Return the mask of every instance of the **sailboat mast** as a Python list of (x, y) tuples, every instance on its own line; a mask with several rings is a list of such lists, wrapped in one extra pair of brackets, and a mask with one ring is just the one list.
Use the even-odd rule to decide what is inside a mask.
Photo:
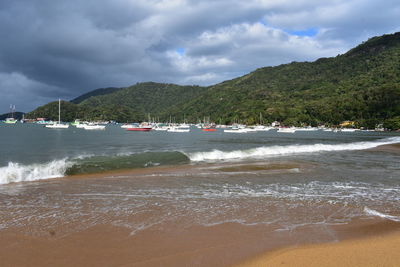
[(61, 103), (59, 98), (59, 118), (58, 122), (60, 125), (60, 103)]

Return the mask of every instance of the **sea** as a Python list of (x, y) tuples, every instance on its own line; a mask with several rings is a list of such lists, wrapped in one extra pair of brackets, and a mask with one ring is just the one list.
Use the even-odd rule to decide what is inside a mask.
[[(104, 131), (90, 131), (73, 127), (66, 129), (50, 129), (34, 124), (4, 125), (0, 126), (0, 232), (9, 230), (21, 232), (31, 236), (48, 236), (50, 231), (56, 231), (58, 237), (64, 237), (100, 225), (110, 225), (126, 229), (132, 237), (148, 230), (165, 232), (196, 227), (215, 227), (228, 224), (240, 225), (241, 229), (262, 228), (264, 234), (268, 232), (288, 236), (288, 245), (300, 242), (336, 241), (340, 238), (331, 228), (336, 225), (346, 225), (356, 220), (366, 222), (376, 220), (400, 222), (400, 148), (394, 144), (400, 143), (400, 133), (364, 131), (349, 132), (309, 131), (297, 131), (293, 133), (280, 133), (275, 130), (244, 133), (224, 133), (221, 128), (214, 132), (204, 132), (192, 126), (190, 133), (175, 133), (158, 131), (142, 132), (126, 131), (118, 125), (108, 125)], [(315, 235), (305, 234), (292, 238), (297, 229), (310, 228)], [(268, 239), (266, 234), (259, 244)], [(381, 149), (389, 145), (395, 148)]]

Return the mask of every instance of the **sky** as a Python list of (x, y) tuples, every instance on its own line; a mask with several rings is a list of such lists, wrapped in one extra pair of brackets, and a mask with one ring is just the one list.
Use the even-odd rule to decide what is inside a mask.
[(8, 112), (11, 103), (19, 111), (28, 112), (39, 106), (59, 99), (70, 100), (84, 93), (98, 88), (130, 86), (139, 82), (149, 81), (187, 85), (211, 85), (243, 75), (262, 67), (289, 63), (293, 61), (313, 61), (321, 57), (332, 57), (345, 52), (371, 37), (400, 31), (400, 2), (396, 0), (245, 0), (32, 0), (0, 0), (0, 114)]

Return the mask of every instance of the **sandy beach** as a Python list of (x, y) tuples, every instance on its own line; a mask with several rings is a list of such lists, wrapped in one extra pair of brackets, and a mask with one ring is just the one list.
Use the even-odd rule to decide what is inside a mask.
[[(107, 225), (97, 226), (71, 235), (59, 237), (57, 231), (49, 231), (48, 236), (34, 237), (11, 231), (2, 232), (0, 236), (0, 260), (2, 266), (141, 266), (145, 267), (160, 266), (233, 266), (237, 267), (258, 266), (400, 266), (400, 224), (388, 221), (378, 222), (357, 222), (351, 225), (335, 227), (335, 231), (339, 238), (345, 240), (339, 242), (308, 245), (289, 246), (280, 241), (278, 235), (270, 236), (269, 242), (269, 250), (265, 245), (265, 241), (261, 237), (265, 228), (254, 227), (250, 228), (235, 224), (227, 224), (211, 227), (192, 227), (171, 232), (147, 230), (133, 236), (124, 228)], [(289, 243), (296, 243), (296, 232)], [(307, 233), (307, 229), (303, 229), (303, 233)], [(264, 246), (258, 243), (264, 241)]]
[(295, 248), (289, 248), (267, 253), (234, 266), (236, 267), (248, 267), (279, 266), (314, 267), (321, 266), (331, 267), (338, 266), (347, 267), (360, 266), (379, 267), (400, 266), (400, 231), (389, 234), (365, 238), (355, 239), (334, 243), (315, 245), (303, 246)]

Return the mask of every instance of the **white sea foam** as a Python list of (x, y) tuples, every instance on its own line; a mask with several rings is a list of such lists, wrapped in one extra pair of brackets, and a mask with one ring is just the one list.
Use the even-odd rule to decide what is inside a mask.
[(392, 137), (375, 141), (333, 144), (322, 144), (300, 145), (274, 146), (266, 146), (244, 150), (226, 151), (216, 150), (205, 152), (201, 152), (189, 153), (188, 156), (190, 160), (195, 162), (199, 161), (222, 160), (228, 160), (252, 158), (259, 158), (273, 156), (277, 156), (308, 153), (324, 152), (335, 151), (358, 150), (368, 149), (383, 145), (396, 143), (400, 143), (400, 137)]
[(67, 168), (71, 166), (72, 162), (67, 161), (67, 159), (63, 159), (59, 160), (55, 160), (47, 163), (39, 164), (24, 165), (17, 163), (9, 162), (7, 167), (0, 167), (0, 184), (6, 184), (16, 182), (32, 181), (59, 177), (63, 177)]
[(396, 216), (388, 215), (377, 211), (369, 208), (368, 207), (364, 207), (364, 212), (369, 215), (376, 216), (387, 219), (393, 221), (400, 222), (400, 217)]

